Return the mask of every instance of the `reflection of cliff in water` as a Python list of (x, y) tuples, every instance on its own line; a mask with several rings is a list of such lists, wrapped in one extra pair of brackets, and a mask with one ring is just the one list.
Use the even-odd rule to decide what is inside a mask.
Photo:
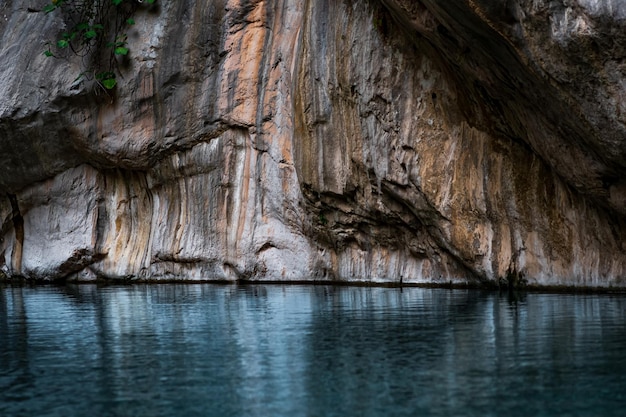
[[(474, 291), (428, 289), (396, 291), (376, 288), (331, 288), (316, 290), (316, 308), (308, 338), (303, 341), (307, 356), (307, 389), (312, 393), (310, 398), (330, 398), (335, 402), (328, 406), (343, 412), (378, 410), (383, 412), (401, 399), (413, 398), (413, 404), (407, 411), (421, 410), (426, 413), (433, 408), (449, 409), (451, 416), (458, 407), (450, 398), (480, 407), (480, 400), (493, 391), (504, 400), (514, 392), (517, 398), (532, 398), (546, 381), (559, 385), (565, 394), (586, 371), (601, 372), (601, 368), (615, 364), (624, 368), (621, 350), (611, 350), (615, 346), (623, 346), (626, 300), (622, 297), (531, 294), (512, 297), (508, 294), (489, 293)], [(424, 394), (433, 388), (448, 394), (440, 398), (431, 398)], [(528, 385), (518, 384), (522, 375), (529, 376)], [(321, 373), (329, 376), (324, 384), (319, 383)], [(597, 349), (596, 354), (589, 355), (588, 346)], [(310, 405), (313, 411), (320, 404), (313, 400)], [(379, 380), (373, 381), (366, 375), (375, 375)], [(545, 363), (553, 364), (548, 369), (542, 368)], [(484, 404), (486, 413), (490, 405)]]
[[(355, 410), (382, 410), (407, 401), (412, 410), (426, 410), (435, 406), (452, 416), (458, 406), (477, 407), (494, 396), (507, 401), (541, 395), (540, 389), (562, 390), (565, 399), (580, 396), (586, 380), (601, 385), (600, 376), (612, 372), (617, 376), (603, 384), (613, 387), (625, 382), (626, 364), (623, 360), (626, 313), (626, 297), (620, 296), (532, 294), (513, 300), (506, 294), (465, 290), (314, 286), (237, 286), (167, 284), (127, 286), (0, 287), (0, 414), (7, 415), (2, 407), (20, 397), (28, 402), (31, 415), (44, 415), (50, 404), (70, 410), (78, 404), (91, 404), (95, 414), (126, 415), (134, 409), (153, 416), (172, 405), (170, 396), (176, 394), (178, 408), (191, 414), (199, 402), (211, 405), (223, 415), (264, 415), (279, 403), (286, 414), (299, 415), (302, 407), (322, 416), (330, 409), (351, 414)], [(444, 398), (433, 398), (433, 392), (446, 393)], [(55, 404), (61, 396), (67, 399), (63, 404)]]
[[(330, 288), (316, 290), (316, 310), (308, 339), (302, 342), (306, 346), (309, 381), (308, 388), (312, 393), (311, 398), (326, 397), (334, 399), (333, 407), (346, 412), (350, 410), (388, 410), (391, 402), (409, 395), (417, 399), (421, 397), (420, 388), (426, 378), (433, 386), (445, 386), (452, 357), (466, 355), (472, 344), (487, 337), (483, 321), (494, 300), (494, 295), (473, 291), (457, 291), (422, 289), (394, 290), (375, 288)], [(331, 375), (326, 384), (319, 384), (319, 372)], [(373, 373), (378, 377), (376, 382), (365, 376)], [(467, 329), (466, 333), (458, 334), (457, 329)], [(341, 396), (332, 395), (332, 391), (341, 391)], [(309, 405), (314, 408), (316, 401)]]
[(29, 365), (29, 351), (27, 342), (29, 336), (27, 315), (24, 300), (22, 287), (6, 287), (0, 284), (0, 390), (6, 398), (11, 399), (19, 398), (24, 395), (24, 391), (31, 388), (32, 375)]
[[(107, 398), (116, 399), (124, 398), (128, 392), (139, 392), (146, 398), (151, 398), (153, 393), (176, 381), (187, 381), (191, 384), (198, 383), (207, 385), (207, 398), (214, 397), (216, 402), (221, 396), (228, 397), (230, 387), (222, 382), (229, 380), (243, 380), (243, 369), (245, 365), (240, 359), (235, 321), (238, 319), (228, 312), (229, 292), (218, 286), (158, 285), (143, 285), (128, 287), (109, 287), (99, 290), (81, 285), (73, 288), (81, 301), (89, 300), (97, 306), (98, 338), (102, 353), (100, 357), (103, 383)], [(218, 356), (223, 366), (211, 375), (207, 374), (207, 365), (213, 361)], [(146, 404), (154, 410), (145, 409), (153, 415), (159, 415), (162, 404), (158, 401), (151, 401)], [(242, 401), (236, 400), (228, 405), (237, 408)], [(124, 409), (118, 409), (119, 415), (124, 415)]]

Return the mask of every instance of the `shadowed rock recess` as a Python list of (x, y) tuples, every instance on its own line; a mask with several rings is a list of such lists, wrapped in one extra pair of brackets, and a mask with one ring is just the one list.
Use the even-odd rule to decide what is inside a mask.
[(4, 0), (0, 12), (0, 275), (38, 280), (90, 281), (95, 279), (310, 281), (422, 284), (478, 284), (626, 288), (626, 2), (619, 0), (175, 0), (159, 0), (154, 8), (141, 7), (128, 34), (130, 50), (114, 93), (108, 96), (87, 81), (73, 82), (81, 67), (79, 58), (68, 61), (44, 57), (45, 42), (63, 29), (63, 15), (37, 12), (47, 1)]

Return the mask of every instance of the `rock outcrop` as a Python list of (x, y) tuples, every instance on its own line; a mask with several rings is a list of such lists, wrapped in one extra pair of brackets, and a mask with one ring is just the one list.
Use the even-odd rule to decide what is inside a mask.
[(17, 1), (0, 4), (0, 271), (8, 277), (51, 280), (136, 279), (188, 280), (340, 281), (345, 282), (489, 284), (589, 287), (626, 287), (626, 4), (617, 0), (459, 0), (264, 0), (161, 1), (152, 9), (142, 8), (129, 35), (130, 58), (123, 62), (123, 76), (113, 94), (104, 94), (87, 81), (74, 82), (81, 60), (60, 61), (43, 56), (44, 43), (63, 26), (62, 16), (46, 15)]

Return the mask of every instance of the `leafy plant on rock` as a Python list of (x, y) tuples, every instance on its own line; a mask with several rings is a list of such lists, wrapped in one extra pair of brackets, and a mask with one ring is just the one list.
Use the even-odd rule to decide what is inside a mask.
[(121, 75), (118, 58), (129, 54), (129, 50), (125, 30), (135, 24), (133, 16), (138, 7), (142, 4), (153, 4), (157, 0), (53, 0), (42, 9), (47, 14), (60, 10), (63, 14), (66, 30), (61, 33), (58, 39), (48, 42), (44, 54), (48, 57), (55, 57), (60, 58), (69, 56), (66, 50), (81, 58), (84, 70), (77, 76), (76, 81), (82, 78), (94, 79), (100, 86), (107, 90), (113, 89), (117, 84), (117, 75)]

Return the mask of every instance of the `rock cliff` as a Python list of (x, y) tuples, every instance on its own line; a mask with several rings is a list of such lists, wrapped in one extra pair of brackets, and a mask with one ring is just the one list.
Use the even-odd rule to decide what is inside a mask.
[(123, 76), (113, 94), (104, 94), (87, 81), (73, 82), (82, 62), (50, 59), (43, 55), (44, 43), (64, 26), (63, 16), (39, 13), (46, 1), (7, 1), (0, 4), (0, 271), (8, 277), (51, 280), (138, 279), (165, 280), (243, 280), (490, 284), (626, 288), (626, 3), (619, 0), (272, 0), (160, 0), (154, 8), (141, 8), (129, 36), (130, 58), (123, 62)]

